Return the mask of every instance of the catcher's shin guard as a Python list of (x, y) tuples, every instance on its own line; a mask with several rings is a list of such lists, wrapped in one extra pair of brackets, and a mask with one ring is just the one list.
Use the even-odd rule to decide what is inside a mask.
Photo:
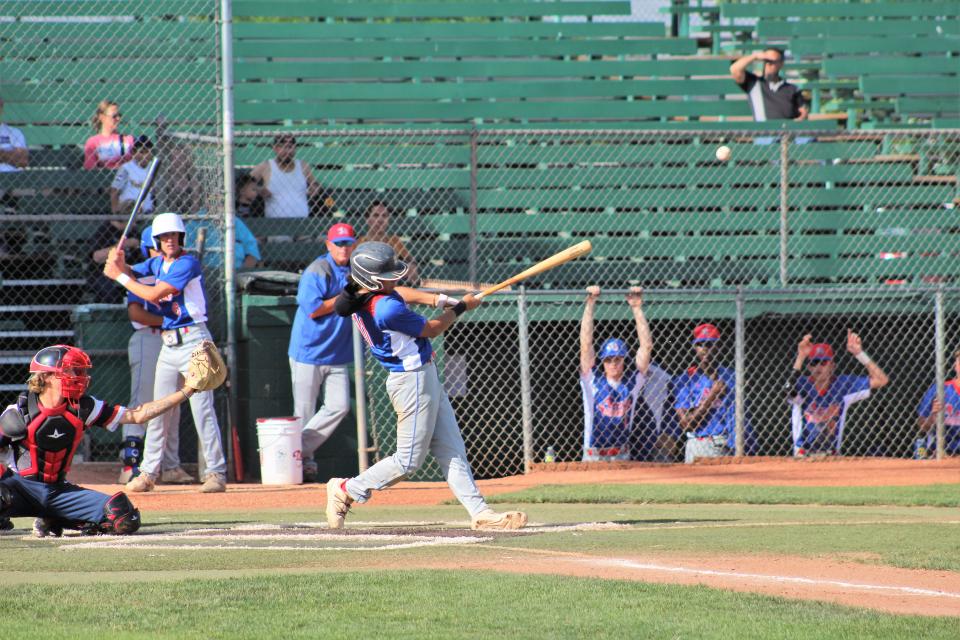
[(104, 507), (104, 518), (100, 524), (101, 533), (110, 533), (123, 535), (135, 533), (140, 527), (141, 523), (140, 512), (123, 492), (119, 492), (110, 497)]
[(10, 490), (5, 486), (0, 485), (0, 514), (2, 514), (13, 505), (13, 496)]

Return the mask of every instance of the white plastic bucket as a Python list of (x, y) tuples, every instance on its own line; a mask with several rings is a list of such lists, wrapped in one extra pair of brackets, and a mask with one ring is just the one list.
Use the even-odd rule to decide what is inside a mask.
[(278, 485), (303, 484), (303, 471), (301, 449), (302, 420), (298, 417), (277, 417), (275, 418), (258, 418), (256, 424), (260, 457), (261, 481), (263, 485)]

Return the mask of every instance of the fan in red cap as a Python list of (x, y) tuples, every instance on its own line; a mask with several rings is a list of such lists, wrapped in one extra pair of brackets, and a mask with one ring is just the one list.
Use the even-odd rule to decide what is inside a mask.
[[(795, 456), (840, 454), (844, 428), (849, 407), (853, 404), (869, 397), (872, 389), (877, 389), (887, 384), (888, 378), (879, 366), (863, 350), (861, 338), (848, 329), (847, 351), (866, 367), (868, 376), (836, 375), (834, 351), (829, 343), (813, 343), (811, 334), (804, 336), (798, 346), (796, 361), (785, 386), (789, 401), (792, 405), (792, 436)], [(801, 376), (805, 363), (810, 376)]]
[[(684, 453), (685, 462), (692, 463), (696, 458), (732, 455), (736, 451), (735, 370), (717, 364), (717, 347), (721, 338), (720, 330), (711, 323), (701, 323), (693, 329), (692, 341), (697, 362), (676, 379), (676, 401), (675, 406), (680, 427), (686, 433)], [(754, 449), (754, 439), (749, 417), (744, 414), (743, 450), (749, 454)]]

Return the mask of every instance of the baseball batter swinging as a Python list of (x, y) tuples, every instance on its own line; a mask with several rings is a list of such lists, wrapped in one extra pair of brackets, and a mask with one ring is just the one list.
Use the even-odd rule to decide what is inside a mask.
[[(366, 242), (359, 245), (350, 258), (350, 281), (336, 299), (335, 312), (342, 316), (351, 315), (373, 355), (389, 373), (386, 387), (397, 416), (397, 451), (354, 478), (333, 478), (328, 482), (326, 514), (329, 528), (341, 529), (351, 504), (367, 502), (373, 490), (383, 490), (408, 476), (424, 462), (428, 451), (435, 456), (453, 493), (470, 514), (473, 529), (517, 529), (526, 525), (527, 515), (518, 511), (498, 513), (489, 508), (476, 485), (467, 457), (464, 443), (450, 402), (438, 376), (429, 339), (441, 335), (465, 312), (479, 307), (481, 300), (469, 294), (459, 301), (444, 295), (397, 287), (397, 283), (408, 271), (408, 265), (397, 259), (393, 247), (383, 242)], [(429, 320), (411, 310), (407, 303), (434, 305), (440, 308), (449, 306), (440, 316)]]

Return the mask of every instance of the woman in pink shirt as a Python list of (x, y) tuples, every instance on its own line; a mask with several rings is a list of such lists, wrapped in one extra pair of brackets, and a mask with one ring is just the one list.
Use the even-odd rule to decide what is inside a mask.
[(89, 170), (102, 168), (115, 169), (131, 159), (134, 139), (132, 135), (122, 135), (117, 133), (118, 126), (122, 117), (117, 102), (105, 100), (100, 102), (91, 120), (92, 125), (97, 134), (87, 139), (84, 148), (84, 168)]

